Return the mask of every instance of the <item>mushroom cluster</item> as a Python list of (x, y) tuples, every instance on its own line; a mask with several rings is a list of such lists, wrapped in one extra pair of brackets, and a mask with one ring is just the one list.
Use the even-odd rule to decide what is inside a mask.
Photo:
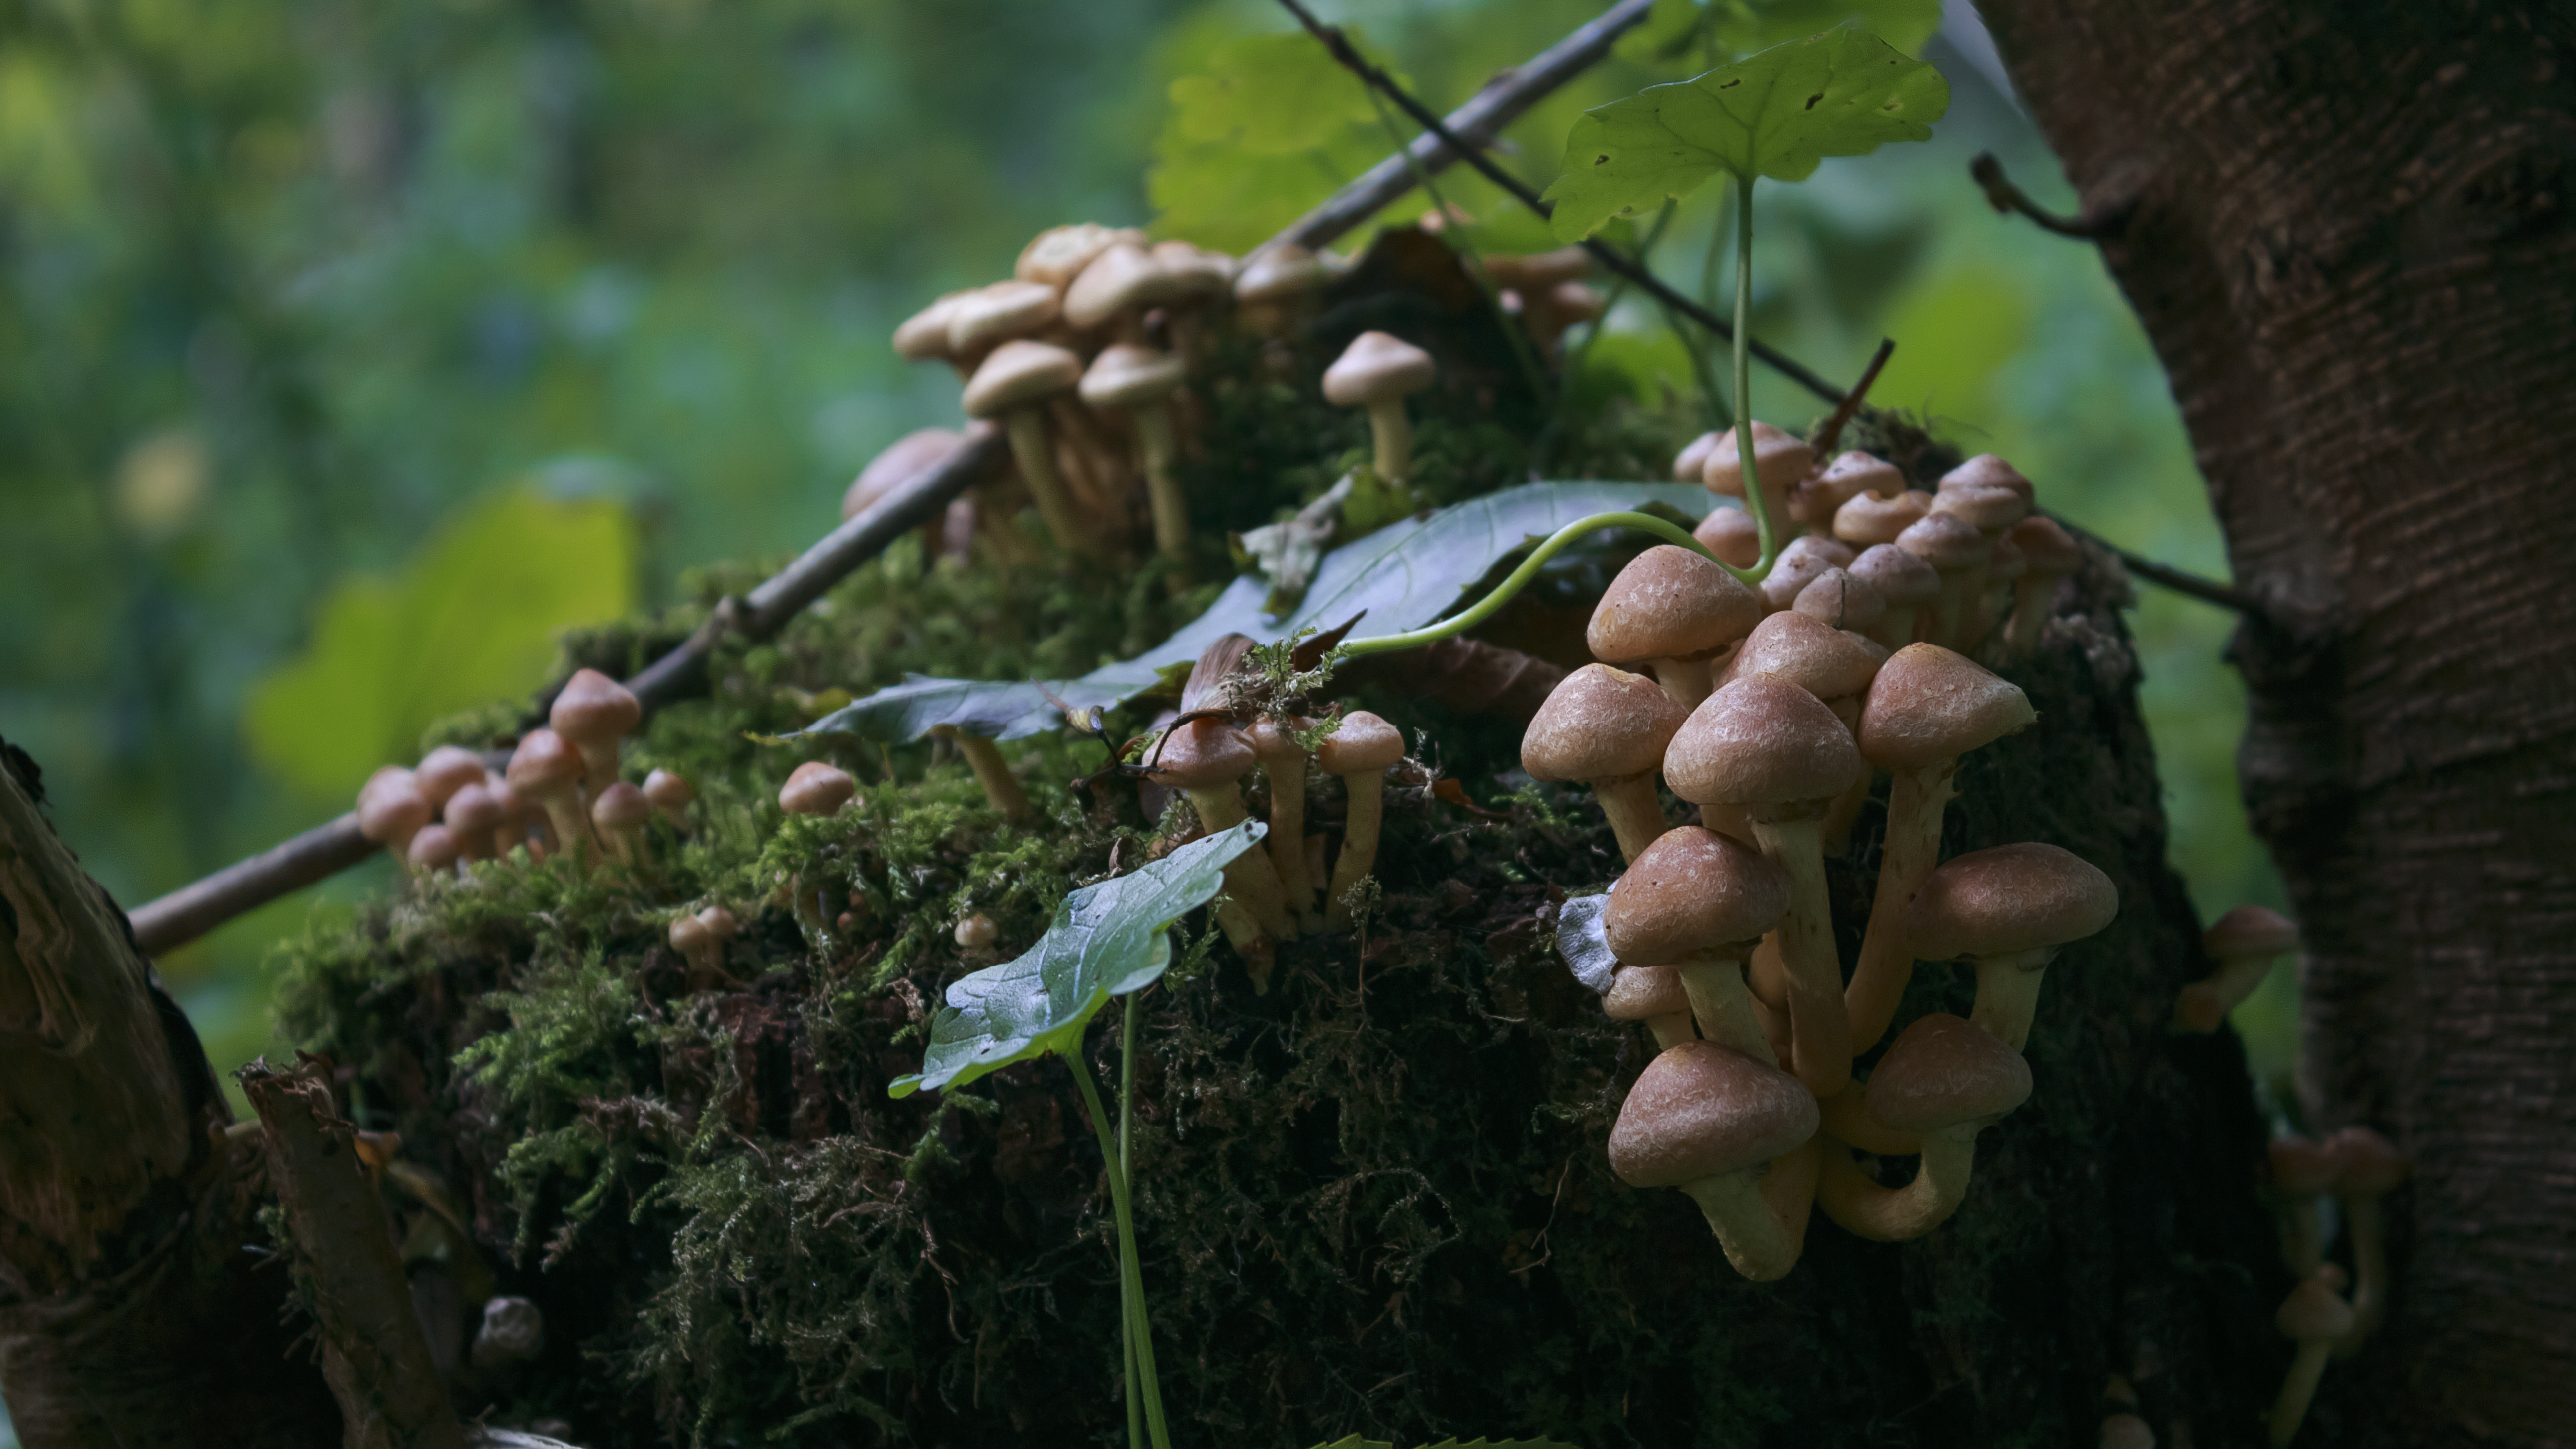
[[(2409, 1175), (2409, 1162), (2385, 1136), (2367, 1127), (2348, 1126), (2319, 1141), (2288, 1133), (2271, 1141), (2268, 1152), (2269, 1185), (2280, 1221), (2283, 1262), (2298, 1281), (2275, 1318), (2279, 1330), (2298, 1345), (2269, 1421), (2271, 1444), (2282, 1447), (2292, 1442), (2329, 1358), (2350, 1358), (2386, 1318), (2390, 1276), (2383, 1202)], [(2224, 916), (2212, 935), (2225, 928), (2229, 943), (2261, 950), (2263, 962), (2296, 943), (2286, 920), (2251, 906)], [(2325, 1257), (2329, 1244), (2320, 1207), (2326, 1195), (2337, 1198), (2352, 1262), (2350, 1271)]]
[[(1999, 667), (2031, 656), (2041, 640), (2059, 584), (2082, 567), (2082, 551), (2061, 525), (2034, 511), (2033, 485), (2000, 456), (1979, 454), (1943, 475), (1934, 492), (1912, 490), (1898, 468), (1864, 452), (1844, 452), (1823, 466), (1806, 442), (1758, 421), (1752, 425), (1758, 477), (1780, 555), (1758, 595), (1766, 612), (1797, 610), (1896, 650), (1914, 642), (1931, 642)], [(1734, 432), (1704, 433), (1675, 455), (1674, 476), (1740, 502), (1746, 495)], [(1738, 567), (1751, 567), (1758, 557), (1756, 523), (1742, 507), (1720, 507), (1700, 525), (1695, 535), (1712, 553)]]
[[(1900, 607), (1919, 620), (2009, 614), (1978, 585), (1943, 596), (1938, 562), (1890, 548), (1924, 587), (1892, 605), (1821, 535), (1806, 535), (1796, 587), (1750, 589), (1690, 549), (1664, 545), (1642, 552), (1602, 595), (1587, 635), (1597, 662), (1567, 675), (1525, 732), (1522, 765), (1534, 779), (1584, 783), (1595, 792), (1629, 863), (1602, 911), (1602, 932), (1618, 964), (1604, 1005), (1614, 1018), (1647, 1022), (1660, 1052), (1630, 1094), (1611, 1139), (1612, 1163), (1632, 1185), (1679, 1185), (1699, 1201), (1732, 1264), (1751, 1278), (1778, 1278), (1796, 1262), (1811, 1206), (1856, 1235), (1892, 1241), (1929, 1233), (1965, 1201), (1978, 1133), (2026, 1101), (2034, 1083), (2023, 1055), (2046, 970), (2060, 947), (2103, 930), (2119, 909), (2116, 889), (2100, 870), (2055, 845), (2022, 842), (1940, 859), (1941, 827), (1962, 756), (2035, 721), (2023, 691), (1942, 642), (1872, 633)], [(1848, 976), (1834, 934), (1823, 857), (1880, 772), (1890, 777), (1888, 823), (1866, 938)], [(1849, 456), (1819, 478), (1796, 440), (1758, 429), (1756, 466), (1788, 525), (1895, 471)], [(1975, 1004), (1968, 1018), (1936, 1013), (1908, 1023), (1863, 1081), (1854, 1062), (1889, 1032), (1916, 960), (1957, 961), (1975, 969)], [(1701, 461), (1713, 488), (1741, 479), (1731, 442), (1721, 436)], [(1919, 1157), (1911, 1181), (1881, 1180), (1864, 1159)], [(1657, 782), (1699, 811), (1699, 824), (1671, 825)], [(1972, 528), (1962, 513), (1925, 508), (1945, 528)]]

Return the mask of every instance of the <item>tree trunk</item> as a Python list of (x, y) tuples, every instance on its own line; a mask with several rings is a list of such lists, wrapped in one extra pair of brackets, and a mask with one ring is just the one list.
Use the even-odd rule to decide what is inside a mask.
[(2576, 517), (2566, 443), (2576, 371), (2576, 67), (2576, 18), (2563, 6), (1987, 0), (1983, 9), (2012, 72), (2093, 215), (2128, 213), (2103, 250), (2167, 367), (2244, 589), (2262, 601), (2233, 648), (2253, 700), (2241, 764), (2247, 801), (2289, 884), (2308, 943), (2304, 1105), (2318, 1123), (2375, 1125), (2414, 1157), (2413, 1185), (2396, 1200), (2398, 1281), (2389, 1330), (2325, 1380), (2318, 1443), (2565, 1443), (2576, 1407), (2576, 1052), (2576, 602)]

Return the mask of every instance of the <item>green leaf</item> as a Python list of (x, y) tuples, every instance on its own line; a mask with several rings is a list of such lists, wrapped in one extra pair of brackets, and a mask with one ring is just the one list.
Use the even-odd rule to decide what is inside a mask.
[(1148, 198), (1157, 210), (1154, 231), (1233, 251), (1247, 251), (1278, 231), (1393, 149), (1361, 84), (1304, 31), (1238, 37), (1213, 45), (1193, 70), (1172, 80), (1172, 109), (1155, 144), (1156, 162), (1147, 179)]
[(1019, 958), (962, 977), (947, 988), (945, 1005), (933, 1016), (922, 1071), (891, 1083), (892, 1096), (964, 1084), (1011, 1063), (1074, 1049), (1090, 1019), (1111, 997), (1139, 991), (1160, 977), (1170, 965), (1169, 926), (1183, 914), (1212, 900), (1223, 887), (1223, 867), (1258, 843), (1268, 827), (1248, 820), (1232, 829), (1199, 839), (1130, 873), (1074, 891), (1061, 903), (1046, 934)]
[(295, 786), (325, 797), (347, 794), (383, 763), (414, 759), (423, 729), (443, 715), (537, 688), (555, 657), (554, 633), (565, 626), (615, 618), (630, 611), (636, 528), (617, 504), (598, 500), (556, 501), (513, 490), (479, 501), (446, 526), (392, 578), (352, 577), (335, 586), (322, 602), (309, 647), (251, 686), (242, 723), (251, 753), (266, 769)]
[(1660, 62), (1700, 58), (1713, 41), (1716, 53), (1707, 60), (1731, 59), (1847, 24), (1875, 34), (1899, 50), (1913, 55), (1940, 26), (1940, 0), (1712, 0), (1656, 0), (1645, 22), (1620, 40), (1616, 53), (1632, 61)]
[(1268, 586), (1258, 577), (1239, 577), (1206, 612), (1156, 648), (1069, 681), (969, 681), (915, 676), (827, 715), (799, 733), (849, 735), (884, 743), (910, 743), (941, 724), (999, 739), (1019, 738), (1063, 727), (1061, 707), (1109, 707), (1155, 688), (1167, 667), (1194, 661), (1208, 644), (1229, 633), (1276, 640), (1305, 627), (1328, 628), (1365, 612), (1358, 634), (1365, 637), (1403, 632), (1431, 622), (1450, 610), (1500, 559), (1588, 514), (1661, 503), (1693, 518), (1704, 516), (1713, 501), (1703, 489), (1685, 484), (1583, 481), (1524, 484), (1452, 506), (1421, 519), (1402, 520), (1325, 555), (1301, 603), (1285, 616), (1264, 612)]
[(1331, 144), (1345, 126), (1374, 122), (1374, 112), (1356, 79), (1303, 30), (1247, 37), (1218, 48), (1206, 73), (1181, 76), (1171, 84), (1171, 131), (1183, 140), (1255, 155), (1290, 154)]
[(1555, 206), (1553, 229), (1563, 241), (1579, 240), (1613, 218), (1650, 212), (1668, 196), (1682, 197), (1716, 175), (1802, 181), (1826, 155), (1862, 155), (1892, 141), (1924, 140), (1948, 106), (1949, 88), (1937, 71), (1866, 32), (1844, 29), (1781, 45), (1685, 82), (1661, 85), (1585, 113), (1569, 134), (1563, 173), (1545, 195)]

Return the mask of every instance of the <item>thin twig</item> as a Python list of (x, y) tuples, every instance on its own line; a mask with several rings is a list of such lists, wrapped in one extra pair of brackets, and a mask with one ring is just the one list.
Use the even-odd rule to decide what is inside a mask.
[(1991, 152), (1982, 152), (1971, 161), (1970, 171), (1992, 209), (2001, 214), (2020, 213), (2048, 231), (2081, 240), (2099, 240), (2118, 236), (2125, 229), (2134, 208), (2126, 204), (2101, 213), (2090, 212), (2074, 218), (2060, 217), (2043, 209), (2005, 176), (1999, 159)]
[(1829, 459), (1842, 432), (1860, 411), (1868, 392), (1890, 358), (1895, 347), (1893, 339), (1884, 337), (1859, 380), (1837, 406), (1818, 433), (1812, 445), (1815, 457)]
[[(1345, 67), (1381, 93), (1483, 175), (1541, 217), (1551, 215), (1553, 209), (1536, 192), (1446, 126), (1445, 122), (1397, 83), (1385, 71), (1360, 55), (1338, 28), (1321, 23), (1299, 0), (1279, 0)], [(1733, 327), (1697, 302), (1670, 287), (1631, 258), (1593, 237), (1579, 244), (1605, 268), (1631, 282), (1727, 342), (1733, 341)], [(1830, 403), (1838, 403), (1846, 392), (1790, 357), (1758, 341), (1750, 341), (1748, 350), (1770, 367)]]
[(2261, 600), (2233, 585), (2216, 581), (2143, 557), (2055, 514), (2048, 515), (2071, 535), (2097, 545), (2116, 556), (2130, 574), (2167, 589), (2219, 607), (2259, 617), (2268, 612)]

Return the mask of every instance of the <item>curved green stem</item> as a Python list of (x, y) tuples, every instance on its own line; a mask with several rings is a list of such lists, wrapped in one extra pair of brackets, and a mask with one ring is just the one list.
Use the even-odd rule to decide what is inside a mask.
[(1144, 1414), (1154, 1449), (1171, 1449), (1161, 1401), (1134, 1233), (1130, 1188), (1123, 1154), (1113, 1133), (1079, 1042), (1065, 1054), (1099, 1140), (1111, 1188), (1119, 1248), (1123, 1306), (1133, 1310), (1122, 1314), (1138, 1371), (1127, 1387), (1131, 1396), (1142, 1397)]
[(1765, 570), (1740, 570), (1717, 559), (1689, 533), (1663, 519), (1639, 512), (1619, 511), (1591, 515), (1568, 524), (1533, 548), (1529, 556), (1484, 598), (1458, 614), (1412, 631), (1347, 641), (1340, 648), (1352, 657), (1392, 652), (1423, 646), (1471, 629), (1493, 616), (1534, 579), (1549, 558), (1582, 535), (1610, 527), (1634, 528), (1706, 556), (1749, 585), (1759, 582)]
[[(1122, 1344), (1125, 1380), (1131, 1389), (1125, 1396), (1130, 1449), (1143, 1449), (1147, 1437), (1143, 1423), (1142, 1395), (1133, 1388), (1141, 1382), (1135, 1327), (1141, 1302), (1134, 1293), (1122, 1261), (1120, 1280), (1122, 1307)], [(1121, 1039), (1122, 1064), (1115, 1177), (1132, 1182), (1130, 1144), (1133, 1098), (1134, 1038), (1137, 995), (1131, 992), (1125, 999)]]
[(1736, 177), (1737, 194), (1736, 219), (1737, 247), (1736, 290), (1732, 346), (1737, 455), (1747, 503), (1757, 525), (1759, 557), (1748, 583), (1765, 577), (1775, 559), (1777, 547), (1771, 517), (1765, 503), (1752, 439), (1749, 388), (1749, 350), (1750, 268), (1752, 249), (1752, 177)]

